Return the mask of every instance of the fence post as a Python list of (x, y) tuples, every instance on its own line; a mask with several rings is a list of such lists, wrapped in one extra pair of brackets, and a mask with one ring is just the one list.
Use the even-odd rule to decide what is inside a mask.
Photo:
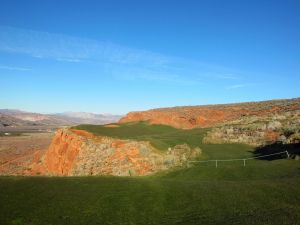
[(289, 158), (290, 157), (288, 151), (286, 149), (287, 158)]
[(216, 160), (216, 169), (218, 166), (218, 160)]
[(244, 168), (246, 165), (246, 159), (243, 159), (244, 163)]

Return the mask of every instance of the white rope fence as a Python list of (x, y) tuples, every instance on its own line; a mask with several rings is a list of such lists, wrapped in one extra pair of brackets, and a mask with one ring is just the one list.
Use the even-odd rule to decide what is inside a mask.
[(215, 162), (215, 167), (218, 168), (218, 162), (222, 162), (237, 161), (243, 161), (243, 165), (244, 167), (246, 166), (246, 162), (247, 160), (251, 160), (261, 158), (263, 158), (276, 155), (285, 154), (287, 155), (287, 159), (288, 157), (289, 159), (290, 155), (288, 151), (284, 151), (280, 152), (271, 154), (265, 155), (254, 157), (247, 158), (235, 159), (231, 159), (209, 160), (192, 161), (188, 161), (188, 166), (190, 162), (191, 163), (202, 163)]

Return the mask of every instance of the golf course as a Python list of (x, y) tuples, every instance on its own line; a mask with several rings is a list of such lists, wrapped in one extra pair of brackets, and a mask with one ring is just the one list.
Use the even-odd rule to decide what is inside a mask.
[[(8, 177), (4, 176), (0, 177), (0, 224), (7, 225), (51, 225), (84, 224), (88, 225), (99, 224), (120, 224), (129, 225), (152, 224), (256, 224), (299, 224), (300, 220), (300, 168), (299, 161), (288, 158), (284, 153), (281, 157), (274, 159), (263, 158), (247, 160), (245, 167), (242, 161), (220, 161), (216, 169), (214, 161), (194, 163), (188, 166), (158, 173), (154, 175), (141, 177), (88, 176), (82, 177)], [(201, 138), (207, 129), (178, 130), (167, 126), (157, 125), (150, 125), (145, 123), (122, 124), (114, 127), (85, 125), (77, 126), (76, 129), (83, 129), (99, 135), (108, 135), (120, 138), (147, 140), (157, 148), (162, 151), (173, 145), (184, 142), (192, 146), (201, 147), (202, 153), (200, 160), (217, 160), (248, 158), (254, 157), (255, 148), (247, 145), (235, 144), (202, 144)]]

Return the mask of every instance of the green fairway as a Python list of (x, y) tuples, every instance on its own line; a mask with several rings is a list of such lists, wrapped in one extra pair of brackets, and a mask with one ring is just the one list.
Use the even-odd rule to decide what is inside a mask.
[[(116, 225), (121, 224), (135, 225), (146, 224), (223, 224), (259, 224), (263, 225), (272, 224), (299, 224), (300, 218), (300, 162), (290, 159), (269, 160), (247, 160), (245, 167), (242, 161), (218, 162), (218, 168), (215, 168), (215, 162), (201, 163), (194, 163), (190, 168), (181, 168), (147, 177), (60, 177), (0, 177), (0, 225), (25, 224), (29, 225), (106, 224)], [(239, 144), (203, 144), (202, 139), (207, 129), (180, 130), (167, 126), (144, 123), (127, 123), (114, 128), (105, 126), (83, 125), (77, 126), (76, 129), (86, 130), (98, 135), (107, 135), (111, 137), (150, 141), (157, 148), (164, 152), (170, 146), (186, 143), (193, 147), (199, 146), (202, 150), (201, 160), (242, 158), (253, 157), (253, 147)]]
[[(299, 224), (300, 218), (300, 162), (290, 159), (282, 159), (272, 161), (258, 160), (249, 160), (245, 168), (240, 162), (222, 162), (217, 169), (211, 164), (197, 164), (190, 168), (180, 169), (167, 173), (163, 173), (148, 177), (132, 177), (128, 178), (112, 177), (0, 177), (0, 225), (14, 224), (47, 225), (84, 224), (88, 225), (99, 224), (138, 224), (226, 224), (230, 225), (237, 224), (273, 224)], [(243, 145), (202, 145), (204, 158), (209, 159), (239, 157), (251, 155), (251, 147)]]
[(209, 129), (198, 128), (190, 130), (186, 130), (178, 129), (168, 126), (164, 125), (151, 125), (146, 122), (134, 122), (136, 123), (112, 124), (119, 127), (108, 127), (104, 125), (81, 125), (74, 127), (76, 129), (85, 130), (93, 133), (97, 135), (101, 135), (124, 139), (131, 139), (145, 141), (149, 141), (153, 146), (162, 151), (167, 151), (168, 147), (172, 147), (178, 144), (186, 143), (192, 147), (201, 146), (203, 137)]

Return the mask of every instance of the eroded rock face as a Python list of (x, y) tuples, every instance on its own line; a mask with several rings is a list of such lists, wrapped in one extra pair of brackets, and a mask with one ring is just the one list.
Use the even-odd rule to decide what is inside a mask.
[(63, 175), (69, 175), (74, 167), (75, 160), (79, 153), (83, 144), (83, 140), (77, 135), (70, 132), (66, 132), (65, 130), (58, 130), (46, 154), (45, 163), (46, 168), (47, 172), (52, 174)]
[(176, 146), (163, 153), (152, 147), (150, 143), (144, 141), (124, 140), (103, 136), (95, 136), (87, 132), (76, 130), (62, 129), (57, 131), (55, 136), (42, 162), (44, 166), (39, 173), (41, 174), (65, 176), (100, 175), (113, 175), (117, 176), (146, 175), (178, 166), (182, 166), (186, 165), (188, 159), (200, 157), (201, 151), (199, 148), (192, 149), (186, 144)]
[[(260, 117), (272, 114), (273, 115), (280, 114), (286, 112), (292, 113), (296, 110), (300, 110), (300, 98), (295, 99), (281, 100), (259, 102), (255, 102), (234, 104), (218, 105), (196, 106), (179, 107), (155, 109), (141, 112), (133, 112), (129, 113), (119, 121), (120, 123), (140, 121), (148, 121), (153, 124), (162, 124), (172, 126), (176, 128), (182, 128), (189, 129), (197, 127), (212, 127), (222, 125), (238, 119), (242, 117), (256, 116)], [(271, 123), (267, 125), (271, 128), (281, 126), (278, 123)]]

